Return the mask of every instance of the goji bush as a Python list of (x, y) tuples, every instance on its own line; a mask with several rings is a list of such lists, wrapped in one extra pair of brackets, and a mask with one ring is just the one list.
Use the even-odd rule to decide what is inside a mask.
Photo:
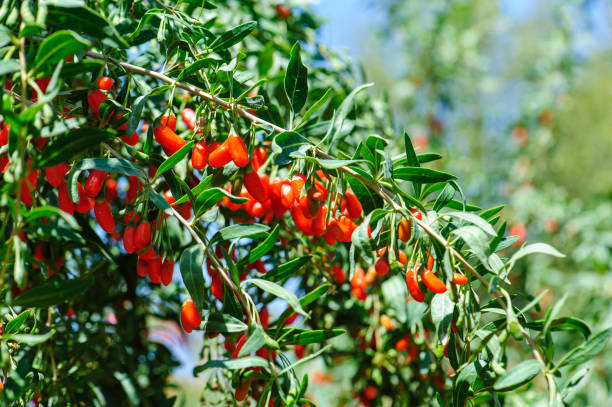
[[(409, 135), (395, 129), (385, 97), (378, 97), (345, 60), (314, 40), (319, 19), (306, 8), (245, 0), (215, 4), (209, 1), (40, 2), (5, 1), (0, 8), (3, 83), (1, 156), (2, 312), (2, 399), (9, 405), (170, 405), (181, 402), (169, 377), (178, 363), (171, 353), (173, 338), (202, 331), (205, 337), (193, 375), (208, 375), (202, 405), (315, 405), (307, 394), (308, 376), (298, 377), (295, 368), (317, 357), (330, 366), (349, 359), (356, 365), (350, 393), (341, 402), (365, 405), (465, 405), (504, 403), (504, 395), (538, 379), (546, 383), (550, 404), (559, 404), (572, 384), (568, 375), (602, 350), (612, 332), (611, 328), (594, 334), (584, 322), (554, 305), (539, 319), (531, 317), (542, 299), (512, 288), (510, 276), (516, 264), (527, 254), (563, 255), (544, 243), (527, 244), (508, 234), (498, 206), (484, 210), (468, 201), (455, 175), (431, 168), (441, 155), (415, 152)], [(569, 330), (577, 342), (564, 356), (555, 352), (555, 335)], [(523, 356), (512, 360), (507, 352), (509, 343), (518, 344)]]

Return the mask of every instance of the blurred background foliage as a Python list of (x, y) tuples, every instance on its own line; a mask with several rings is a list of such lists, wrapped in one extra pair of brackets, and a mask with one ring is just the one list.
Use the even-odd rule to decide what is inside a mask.
[[(534, 295), (548, 289), (546, 303), (556, 302), (567, 292), (566, 309), (600, 328), (611, 323), (612, 276), (612, 116), (608, 109), (612, 95), (611, 4), (604, 0), (379, 0), (336, 0), (318, 2), (314, 8), (328, 19), (321, 29), (321, 40), (331, 46), (348, 48), (354, 63), (363, 67), (364, 80), (374, 82), (391, 103), (396, 129), (407, 129), (415, 144), (454, 158), (442, 162), (442, 168), (459, 174), (470, 198), (480, 203), (509, 202), (502, 214), (517, 231), (524, 225), (527, 242), (543, 241), (552, 244), (568, 256), (558, 260), (538, 255), (523, 263), (515, 278), (517, 283)], [(571, 405), (608, 405), (611, 401), (612, 355), (608, 352), (592, 362), (590, 375), (570, 400)], [(512, 395), (509, 405), (546, 404), (534, 392)]]

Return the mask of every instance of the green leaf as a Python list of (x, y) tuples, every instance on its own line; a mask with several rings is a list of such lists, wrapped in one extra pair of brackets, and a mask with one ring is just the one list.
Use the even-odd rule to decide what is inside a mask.
[(255, 352), (265, 345), (266, 341), (265, 338), (265, 334), (263, 330), (260, 326), (255, 326), (251, 331), (246, 342), (244, 344), (240, 351), (238, 356), (241, 357)]
[(561, 253), (553, 247), (547, 244), (543, 243), (534, 243), (521, 248), (510, 258), (510, 263), (515, 263), (519, 259), (528, 255), (537, 253), (550, 255), (556, 257), (565, 257), (565, 255)]
[(30, 346), (34, 346), (44, 342), (51, 338), (55, 334), (55, 330), (51, 330), (44, 334), (17, 334), (11, 335), (7, 338), (20, 343), (26, 344)]
[(154, 191), (150, 191), (149, 194), (150, 199), (151, 197), (151, 202), (161, 210), (168, 214), (172, 214), (171, 208), (168, 202), (158, 193)]
[(127, 122), (126, 134), (131, 135), (135, 132), (140, 120), (144, 106), (148, 99), (148, 95), (142, 95), (135, 99), (135, 100), (131, 107), (131, 112), (129, 118)]
[(443, 190), (438, 196), (434, 204), (433, 209), (434, 211), (438, 211), (444, 207), (453, 199), (455, 192), (454, 188), (450, 185), (447, 184)]
[(101, 143), (113, 138), (116, 134), (115, 130), (83, 127), (76, 129), (70, 130), (67, 134), (53, 139), (40, 154), (36, 167), (41, 169), (59, 164), (65, 162), (71, 161), (76, 157), (91, 149), (98, 147)]
[(480, 215), (482, 218), (487, 219), (487, 220), (491, 218), (501, 211), (504, 207), (504, 205), (499, 205), (499, 206), (483, 211)]
[(305, 256), (299, 257), (277, 267), (270, 271), (265, 274), (265, 278), (271, 281), (281, 281), (288, 277), (292, 275), (299, 269), (307, 263), (309, 262), (312, 256), (309, 255)]
[(78, 7), (64, 7), (64, 1), (56, 1), (48, 7), (46, 24), (50, 27), (62, 30), (67, 27), (80, 33), (101, 40), (105, 45), (115, 48), (128, 48), (129, 44), (124, 40), (110, 23), (101, 15), (89, 7), (82, 5)]
[(239, 25), (224, 33), (218, 37), (210, 44), (209, 48), (214, 51), (222, 50), (227, 49), (243, 40), (247, 36), (257, 27), (257, 23), (253, 21)]
[(261, 258), (263, 256), (273, 247), (276, 242), (278, 238), (279, 230), (279, 225), (276, 225), (272, 232), (268, 235), (264, 241), (252, 250), (251, 250), (246, 258), (246, 263), (250, 264)]
[(208, 314), (208, 315), (204, 325), (204, 329), (208, 332), (232, 333), (237, 332), (241, 332), (245, 331), (248, 327), (247, 325), (238, 319), (230, 315), (218, 312), (212, 312)]
[(419, 159), (418, 159), (414, 149), (413, 145), (409, 136), (407, 132), (404, 132), (404, 139), (406, 154), (406, 161), (409, 167), (420, 167)]
[(21, 66), (18, 60), (16, 59), (7, 59), (9, 60), (4, 60), (0, 61), (0, 76), (2, 76), (6, 75), (10, 73), (16, 72), (20, 70)]
[(34, 63), (34, 69), (37, 70), (44, 65), (49, 66), (54, 65), (67, 57), (88, 49), (91, 45), (91, 43), (74, 32), (66, 30), (61, 30), (49, 35), (42, 43), (38, 49)]
[(121, 174), (131, 176), (145, 177), (147, 174), (139, 167), (127, 159), (121, 158), (87, 158), (80, 161), (80, 162), (73, 166), (72, 171), (78, 171), (96, 169), (108, 172)]
[(326, 283), (317, 287), (304, 296), (299, 299), (300, 304), (303, 308), (312, 303), (322, 296), (326, 294), (331, 287), (331, 283)]
[(171, 169), (186, 157), (189, 152), (190, 152), (194, 142), (190, 141), (185, 145), (169, 157), (159, 166), (157, 171), (153, 179), (155, 179), (167, 171)]
[(31, 312), (31, 310), (27, 309), (11, 320), (6, 324), (4, 331), (5, 334), (10, 334), (19, 330), (19, 329), (27, 319)]
[(586, 362), (594, 357), (603, 350), (612, 335), (612, 328), (608, 328), (594, 335), (588, 340), (572, 350), (560, 361), (556, 367), (557, 369), (566, 366), (575, 366)]
[(475, 214), (464, 212), (450, 212), (444, 214), (452, 217), (461, 219), (470, 223), (476, 226), (486, 233), (492, 236), (496, 236), (498, 234), (489, 223), (481, 217)]
[(346, 160), (334, 159), (324, 159), (313, 157), (305, 157), (305, 160), (317, 163), (321, 167), (327, 169), (337, 169), (343, 167), (348, 167), (348, 166), (364, 162), (367, 162), (364, 160), (352, 160), (344, 159)]
[(489, 269), (488, 258), (488, 251), (489, 245), (486, 236), (479, 227), (468, 225), (470, 226), (464, 226), (452, 231), (452, 233), (462, 238), (471, 250), (487, 269)]
[(298, 128), (309, 120), (311, 116), (325, 104), (333, 92), (331, 88), (326, 91), (324, 95), (308, 109), (296, 127)]
[(373, 86), (373, 83), (369, 83), (360, 86), (351, 91), (347, 97), (343, 101), (334, 116), (330, 127), (330, 131), (321, 142), (322, 143), (330, 136), (328, 143), (332, 148), (340, 141), (336, 139), (340, 134), (344, 125), (344, 122), (347, 116), (353, 108), (354, 100), (355, 96), (363, 90)]
[(307, 78), (308, 70), (301, 60), (300, 54), (301, 48), (298, 41), (296, 42), (290, 52), (290, 58), (284, 80), (284, 86), (287, 97), (291, 104), (293, 112), (296, 113), (300, 111), (304, 105), (306, 101), (308, 93), (308, 87)]
[(214, 206), (225, 196), (229, 197), (232, 203), (243, 203), (248, 201), (248, 199), (235, 196), (229, 193), (225, 190), (217, 187), (213, 187), (205, 190), (198, 195), (196, 199), (196, 203), (194, 209), (195, 216), (197, 217), (208, 210)]
[(37, 286), (13, 300), (13, 304), (18, 306), (29, 307), (47, 307), (68, 301), (88, 290), (94, 282), (94, 278), (76, 278), (76, 279), (56, 281), (50, 284), (46, 284)]
[(433, 323), (440, 335), (445, 335), (450, 327), (453, 313), (454, 305), (447, 292), (434, 295), (431, 304), (431, 317)]
[(440, 171), (426, 168), (416, 167), (401, 167), (403, 168), (398, 168), (393, 171), (393, 178), (416, 182), (421, 184), (430, 183), (443, 182), (456, 179), (454, 175)]
[[(282, 344), (285, 345), (294, 345), (298, 344), (303, 345), (322, 342), (326, 340), (346, 333), (344, 329), (313, 330), (294, 328), (282, 328), (280, 337), (283, 337)], [(285, 337), (284, 332), (289, 332)]]
[(272, 146), (273, 152), (276, 154), (275, 159), (275, 164), (280, 165), (285, 165), (292, 162), (292, 154), (303, 148), (308, 148), (312, 145), (309, 140), (299, 134), (299, 133), (291, 131), (279, 133), (274, 139)]
[[(554, 332), (557, 331), (577, 331), (581, 333), (587, 340), (591, 334), (591, 330), (587, 323), (577, 318), (569, 317), (562, 317), (554, 319), (550, 322), (550, 330)], [(544, 329), (544, 320), (538, 320), (540, 321), (527, 322), (522, 324), (527, 328), (540, 331)], [(520, 311), (524, 312), (525, 308)]]
[(184, 284), (193, 300), (195, 305), (198, 310), (202, 310), (205, 302), (205, 283), (203, 275), (203, 265), (205, 258), (204, 251), (200, 245), (188, 247), (183, 253), (180, 258), (180, 269)]
[(238, 224), (229, 226), (222, 229), (217, 232), (213, 237), (210, 242), (212, 244), (218, 241), (222, 241), (234, 239), (247, 238), (255, 238), (265, 236), (265, 233), (269, 230), (269, 226), (261, 224), (254, 224)]
[(220, 368), (232, 370), (236, 370), (241, 369), (255, 367), (269, 367), (269, 364), (267, 360), (257, 356), (250, 356), (246, 357), (238, 358), (226, 360), (213, 360), (199, 366), (196, 366), (193, 371), (194, 376), (196, 376), (203, 371), (207, 369), (214, 368)]
[(476, 379), (481, 369), (486, 366), (486, 362), (482, 360), (476, 360), (463, 368), (459, 373), (455, 382), (453, 393), (453, 405), (459, 407), (463, 407), (465, 406), (469, 396), (469, 390)]
[(510, 391), (522, 386), (532, 380), (542, 369), (542, 365), (536, 359), (531, 359), (522, 362), (513, 368), (500, 378), (496, 382), (493, 387), (494, 391), (503, 392)]
[(307, 315), (301, 306), (296, 296), (291, 292), (279, 285), (270, 281), (265, 280), (261, 279), (247, 279), (243, 284), (249, 283), (255, 285), (261, 289), (287, 301), (292, 308), (297, 312), (302, 315), (306, 316)]
[(50, 206), (41, 206), (33, 209), (25, 216), (25, 220), (30, 223), (31, 223), (37, 219), (44, 217), (59, 216), (67, 222), (73, 229), (77, 230), (81, 229), (79, 225), (76, 221), (74, 217), (61, 210), (58, 208)]

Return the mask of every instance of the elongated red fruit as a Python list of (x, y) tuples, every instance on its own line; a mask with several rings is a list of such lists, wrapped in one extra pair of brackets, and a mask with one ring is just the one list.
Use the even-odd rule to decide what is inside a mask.
[(285, 180), (281, 182), (280, 200), (281, 204), (286, 208), (292, 207), (295, 199), (294, 192), (293, 188), (289, 180)]
[(104, 183), (106, 176), (106, 172), (101, 170), (93, 169), (89, 174), (86, 180), (84, 188), (86, 193), (88, 197), (92, 197), (92, 198), (96, 197), (99, 193)]
[(358, 219), (361, 215), (363, 211), (362, 206), (356, 195), (353, 191), (349, 190), (345, 192), (346, 203), (346, 207), (348, 211), (349, 217), (352, 219)]
[(167, 114), (163, 115), (161, 119), (160, 120), (160, 124), (164, 126), (168, 126), (172, 131), (176, 131), (176, 118), (174, 114), (170, 113), (169, 115)]
[(402, 219), (399, 224), (398, 231), (398, 237), (401, 241), (406, 242), (410, 241), (412, 229), (411, 228), (411, 224), (410, 220), (406, 219)]
[(421, 277), (424, 284), (428, 289), (435, 293), (440, 294), (446, 292), (447, 288), (443, 281), (442, 281), (431, 271), (426, 269), (422, 272)]
[(196, 113), (193, 109), (189, 108), (184, 108), (181, 113), (181, 117), (186, 126), (191, 130), (194, 130), (195, 126), (196, 117)]
[[(188, 298), (183, 304), (181, 308), (181, 321), (186, 332), (191, 332), (195, 328), (200, 326), (201, 322), (201, 315), (198, 311), (192, 299)], [(188, 325), (187, 327), (184, 325)]]
[(113, 81), (110, 77), (103, 76), (98, 79), (97, 84), (98, 87), (103, 90), (107, 90), (107, 91), (111, 89), (113, 85)]
[(74, 212), (74, 204), (69, 195), (67, 189), (67, 184), (63, 181), (58, 188), (58, 207), (63, 211), (67, 213), (72, 215)]
[(242, 138), (234, 134), (230, 134), (227, 140), (228, 145), (231, 158), (234, 162), (236, 166), (241, 167), (246, 166), (249, 162), (249, 158), (246, 146)]
[(75, 204), (75, 210), (79, 213), (88, 213), (91, 209), (91, 203), (84, 190), (80, 183), (77, 183), (78, 192), (79, 198), (79, 202)]
[(389, 263), (387, 258), (385, 257), (380, 257), (375, 264), (375, 270), (378, 277), (381, 277), (385, 275), (389, 270)]
[(467, 283), (468, 282), (468, 278), (464, 274), (456, 272), (453, 275), (452, 282), (455, 284), (459, 285), (463, 285)]
[(240, 383), (240, 384), (236, 389), (235, 393), (235, 397), (236, 401), (240, 402), (244, 400), (248, 394), (248, 393), (250, 386), (250, 380), (245, 380)]
[(150, 277), (152, 283), (156, 284), (160, 284), (162, 280), (161, 275), (162, 262), (161, 258), (158, 256), (153, 259), (149, 261), (149, 279)]
[(151, 225), (145, 221), (140, 223), (136, 230), (134, 241), (135, 245), (139, 250), (147, 247), (151, 242)]
[(313, 235), (312, 228), (312, 221), (304, 216), (300, 206), (296, 203), (291, 209), (290, 212), (292, 218), (297, 228), (303, 233), (307, 236)]
[(230, 154), (230, 148), (228, 143), (226, 139), (226, 141), (219, 145), (217, 148), (210, 152), (208, 162), (210, 166), (214, 168), (218, 168), (222, 167), (233, 160)]
[(418, 283), (417, 278), (417, 271), (420, 266), (416, 264), (414, 268), (409, 268), (406, 273), (406, 281), (409, 292), (413, 299), (418, 302), (423, 302), (425, 298), (425, 294), (421, 290)]
[(137, 252), (137, 255), (141, 258), (145, 260), (150, 260), (154, 259), (157, 255), (153, 246), (151, 246), (147, 249), (141, 250)]
[(194, 147), (192, 155), (192, 166), (194, 169), (201, 170), (205, 168), (208, 162), (209, 152), (206, 143), (203, 141), (197, 143)]
[(133, 146), (137, 144), (138, 143), (140, 138), (138, 133), (137, 132), (133, 132), (131, 136), (129, 136), (126, 134), (121, 136), (122, 140), (129, 145)]
[(237, 358), (242, 348), (246, 342), (246, 337), (243, 333), (239, 339), (232, 353), (231, 358)]
[(173, 273), (174, 267), (174, 261), (168, 258), (163, 260), (161, 271), (161, 279), (162, 283), (164, 286), (168, 286), (172, 280)]
[(303, 174), (299, 173), (293, 176), (290, 181), (293, 189), (294, 197), (295, 199), (299, 199), (304, 186), (306, 181), (306, 177)]
[(105, 201), (100, 202), (96, 202), (94, 206), (94, 212), (96, 219), (103, 230), (108, 233), (112, 233), (115, 228), (115, 223), (109, 204)]
[(137, 249), (134, 242), (135, 232), (135, 228), (132, 226), (130, 226), (125, 229), (123, 237), (123, 243), (125, 251), (129, 254), (134, 253)]
[(59, 187), (62, 182), (64, 177), (69, 169), (68, 165), (65, 163), (61, 163), (59, 164), (45, 169), (45, 174), (46, 178), (50, 185), (56, 188)]
[(261, 178), (257, 172), (253, 171), (246, 174), (244, 178), (244, 185), (247, 190), (252, 197), (258, 201), (264, 203), (268, 198), (268, 188), (266, 188)]
[[(311, 220), (311, 224), (312, 232), (314, 236), (321, 236), (325, 230), (326, 223), (325, 222), (327, 215), (328, 210), (327, 205), (322, 204), (317, 214)], [(300, 207), (298, 205), (298, 211)], [(298, 204), (296, 202), (296, 207)], [(301, 212), (303, 213), (303, 209)]]
[(146, 277), (148, 273), (148, 261), (144, 259), (138, 257), (136, 270), (138, 275), (141, 277)]
[(160, 125), (154, 129), (154, 135), (155, 139), (163, 148), (166, 155), (170, 156), (176, 152), (183, 147), (186, 143), (184, 139), (179, 136), (168, 126)]
[(217, 272), (211, 274), (211, 291), (214, 296), (218, 299), (222, 301), (224, 296), (223, 285), (223, 284), (219, 275)]

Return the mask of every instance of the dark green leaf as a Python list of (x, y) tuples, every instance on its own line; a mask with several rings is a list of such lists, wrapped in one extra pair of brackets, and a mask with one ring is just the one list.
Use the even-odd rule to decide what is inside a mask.
[(332, 89), (327, 89), (327, 90), (323, 96), (308, 109), (296, 127), (297, 128), (299, 128), (302, 124), (306, 123), (311, 116), (325, 104), (331, 95), (332, 93)]
[(443, 182), (456, 179), (454, 175), (432, 169), (416, 167), (401, 167), (403, 168), (398, 168), (393, 171), (393, 177), (396, 179), (411, 181), (419, 183), (430, 183)]
[(317, 287), (304, 296), (299, 299), (300, 304), (303, 308), (315, 301), (319, 298), (327, 293), (331, 286), (328, 282)]
[(273, 247), (277, 240), (279, 232), (279, 225), (276, 225), (272, 232), (270, 233), (262, 243), (249, 252), (248, 257), (247, 255), (246, 262), (249, 264), (254, 262), (259, 259), (267, 253)]
[(30, 309), (27, 309), (11, 320), (6, 324), (4, 331), (5, 334), (10, 334), (19, 330), (19, 329), (26, 320), (27, 318), (30, 314)]
[(346, 178), (352, 190), (356, 195), (361, 203), (365, 213), (368, 213), (378, 208), (383, 208), (383, 201), (381, 197), (376, 193), (369, 188), (356, 178), (352, 176), (347, 174)]
[(185, 145), (169, 157), (159, 166), (157, 171), (154, 177), (154, 179), (171, 169), (186, 157), (189, 152), (190, 152), (194, 142), (190, 141)]
[(215, 242), (220, 241), (235, 239), (246, 238), (255, 238), (259, 237), (264, 236), (269, 229), (269, 226), (261, 224), (254, 224), (238, 224), (229, 226), (224, 228), (220, 230), (215, 234), (211, 240), (211, 244)]
[(302, 63), (300, 55), (301, 48), (298, 41), (296, 42), (290, 52), (290, 58), (284, 80), (284, 86), (287, 97), (291, 104), (293, 112), (296, 113), (300, 111), (304, 105), (306, 101), (308, 93), (308, 86), (307, 79), (308, 69)]
[(233, 317), (233, 316), (217, 312), (212, 312), (208, 314), (208, 315), (204, 325), (204, 329), (208, 332), (218, 332), (225, 333), (242, 332), (246, 330), (248, 326), (238, 319)]
[(203, 265), (205, 258), (204, 251), (200, 245), (196, 245), (188, 248), (183, 252), (180, 258), (180, 269), (183, 281), (197, 309), (201, 311), (205, 302), (204, 292), (205, 294), (205, 283), (203, 275)]
[(265, 345), (266, 341), (265, 338), (265, 334), (263, 330), (260, 326), (255, 326), (248, 335), (247, 340), (244, 344), (240, 351), (238, 356), (241, 357), (255, 352)]
[(310, 147), (311, 145), (310, 141), (299, 134), (299, 133), (288, 131), (279, 134), (274, 138), (272, 148), (276, 155), (275, 162), (278, 165), (284, 165), (292, 162), (291, 154), (303, 148)]
[(26, 293), (22, 294), (13, 301), (14, 305), (26, 307), (46, 307), (63, 303), (85, 292), (90, 288), (94, 281), (92, 278), (76, 278), (78, 279), (56, 281), (50, 284), (41, 285), (34, 287)]
[(20, 334), (10, 335), (10, 339), (20, 343), (26, 344), (32, 346), (42, 343), (46, 341), (52, 337), (56, 331), (52, 330), (44, 334)]
[(91, 43), (74, 32), (66, 30), (61, 30), (50, 35), (43, 41), (38, 50), (36, 56), (34, 69), (37, 70), (42, 66), (51, 66), (56, 64), (67, 57), (87, 49), (90, 47)]
[(281, 281), (291, 276), (299, 269), (311, 260), (311, 255), (307, 255), (292, 260), (286, 263), (281, 265), (270, 271), (265, 274), (265, 278), (271, 281)]
[(55, 138), (42, 151), (38, 160), (37, 167), (41, 169), (70, 161), (79, 155), (91, 149), (98, 147), (101, 143), (110, 139), (116, 135), (115, 131), (109, 129), (91, 128), (84, 127), (68, 131), (66, 135)]
[(295, 345), (297, 344), (304, 345), (323, 342), (326, 340), (340, 335), (346, 333), (346, 331), (342, 329), (316, 330), (311, 330), (295, 328), (284, 328), (281, 331), (281, 337), (286, 332), (290, 332), (283, 338), (282, 343), (284, 345)]
[(215, 51), (227, 49), (243, 40), (247, 36), (257, 27), (257, 22), (251, 21), (235, 27), (219, 36), (210, 44), (209, 48)]
[(210, 368), (220, 368), (232, 370), (255, 367), (268, 367), (269, 365), (267, 360), (257, 356), (248, 356), (250, 357), (245, 357), (226, 360), (213, 360), (206, 363), (202, 365), (195, 367), (193, 371), (194, 376), (196, 376), (203, 371)]
[(404, 132), (404, 139), (406, 154), (407, 165), (411, 167), (420, 167), (419, 161), (416, 154), (410, 138), (407, 132)]
[(244, 284), (249, 283), (255, 285), (263, 290), (268, 292), (274, 295), (287, 301), (294, 310), (300, 314), (305, 316), (306, 314), (295, 295), (281, 286), (273, 282), (261, 279), (249, 279), (244, 282)]

